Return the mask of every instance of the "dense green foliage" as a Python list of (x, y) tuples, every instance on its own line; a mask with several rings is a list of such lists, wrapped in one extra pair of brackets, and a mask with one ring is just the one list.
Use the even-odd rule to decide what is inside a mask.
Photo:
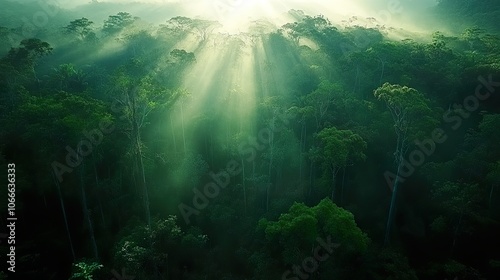
[[(380, 25), (337, 25), (323, 15), (311, 16), (294, 9), (288, 14), (296, 20), (278, 27), (263, 20), (254, 22), (246, 33), (231, 34), (217, 31), (222, 27), (217, 21), (177, 16), (155, 25), (124, 11), (108, 16), (103, 21), (62, 11), (49, 24), (26, 33), (16, 18), (37, 8), (14, 11), (18, 4), (8, 3), (5, 20), (0, 21), (0, 170), (6, 174), (8, 163), (16, 163), (16, 274), (24, 279), (348, 279), (497, 279), (500, 275), (500, 97), (500, 36), (495, 32), (498, 4), (494, 1), (440, 1), (435, 13), (447, 13), (448, 19), (467, 18), (454, 34), (436, 31), (423, 39), (403, 30), (391, 31)], [(2, 222), (7, 220), (7, 203), (1, 203)], [(2, 188), (0, 199), (7, 202), (7, 188)]]

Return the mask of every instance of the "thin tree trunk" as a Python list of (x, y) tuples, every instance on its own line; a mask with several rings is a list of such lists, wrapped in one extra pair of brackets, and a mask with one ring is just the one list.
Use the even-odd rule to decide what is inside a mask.
[(181, 122), (182, 128), (183, 144), (184, 154), (186, 154), (186, 142), (185, 133), (184, 122), (183, 105), (183, 101), (180, 102), (181, 110)]
[(97, 194), (97, 198), (100, 210), (101, 218), (103, 225), (103, 227), (106, 227), (103, 211), (103, 207), (102, 205), (100, 196), (101, 192), (99, 184), (99, 182), (96, 168), (95, 161), (94, 153), (92, 153), (93, 165), (95, 177), (96, 183)]
[(346, 174), (345, 169), (346, 169), (344, 166), (343, 170), (342, 183), (341, 193), (340, 204), (343, 205), (344, 190), (345, 176), (345, 172)]
[(247, 213), (247, 200), (246, 193), (245, 176), (245, 168), (243, 159), (241, 159), (242, 169), (242, 182), (243, 190), (244, 206), (244, 210), (245, 216)]
[(270, 191), (271, 183), (267, 183), (266, 194), (266, 212), (270, 211), (269, 210), (269, 195)]
[[(226, 142), (229, 143), (230, 143), (231, 133), (231, 123), (228, 121), (226, 121), (227, 126), (226, 129)], [(228, 118), (229, 120), (229, 115)]]
[(313, 185), (313, 163), (314, 165), (313, 161), (311, 161), (310, 166), (310, 178), (309, 182), (310, 180), (309, 196), (311, 196)]
[(489, 207), (491, 210), (492, 206), (492, 199), (494, 191), (495, 185), (496, 184), (492, 184), (490, 193), (489, 198)]
[(58, 181), (56, 178), (54, 173), (52, 173), (54, 182), (55, 182), (57, 189), (61, 206), (62, 211), (64, 219), (66, 231), (70, 245), (71, 252), (73, 260), (73, 263), (76, 259), (74, 249), (71, 236), (69, 229), (64, 203), (60, 189), (60, 186)]
[(388, 218), (387, 223), (384, 241), (384, 245), (387, 246), (390, 242), (390, 232), (392, 227), (394, 215), (395, 213), (395, 208), (397, 193), (399, 182), (399, 176), (402, 165), (402, 160), (400, 160), (398, 166), (396, 177), (394, 183), (393, 190)]
[(140, 137), (141, 136), (137, 135), (136, 142), (137, 156), (139, 172), (141, 172), (141, 183), (143, 191), (144, 203), (146, 218), (146, 219), (149, 229), (151, 229), (151, 222), (149, 204), (150, 204), (148, 190), (146, 183), (145, 172), (144, 168), (142, 152), (140, 146)]
[[(237, 114), (239, 119), (238, 118), (239, 122), (239, 128), (238, 133), (241, 133), (242, 131), (243, 122), (243, 118), (242, 114)], [(241, 102), (242, 103), (240, 100), (240, 106), (242, 105)]]
[[(87, 200), (86, 195), (84, 178), (85, 164), (82, 159), (82, 166), (80, 170), (80, 185), (82, 197), (82, 205), (84, 216), (87, 221), (90, 236), (94, 253), (95, 260), (99, 260), (98, 251), (92, 223), (90, 216), (89, 210), (87, 204)], [(81, 154), (81, 149), (82, 148), (78, 149), (78, 155)]]
[(36, 67), (32, 66), (32, 71), (34, 79), (37, 84), (38, 87), (39, 85), (39, 80), (36, 73), (35, 68)]
[(307, 123), (305, 123), (304, 130), (303, 146), (303, 149), (304, 151), (307, 145)]
[(175, 127), (174, 129), (172, 114), (174, 112), (170, 112), (170, 124), (172, 136), (174, 148), (174, 151), (176, 154), (177, 150), (176, 142), (175, 131)]
[(278, 192), (279, 192), (283, 182), (283, 169), (282, 164), (281, 162), (277, 171), (277, 175), (276, 182), (275, 191)]
[(255, 183), (255, 158), (252, 162), (252, 177)]
[(332, 168), (332, 189), (331, 198), (332, 202), (334, 202), (335, 190), (335, 184), (336, 174), (338, 170), (337, 168), (333, 167)]
[(143, 202), (145, 210), (146, 220), (149, 230), (151, 230), (151, 222), (149, 206), (149, 196), (147, 187), (146, 183), (142, 152), (141, 149), (140, 127), (138, 122), (139, 116), (137, 116), (137, 109), (135, 96), (129, 90), (129, 100), (131, 100), (132, 111), (132, 137), (133, 145), (135, 156), (135, 160), (137, 168), (138, 174), (141, 178), (140, 183), (142, 191)]
[(212, 130), (211, 128), (209, 132), (210, 138), (209, 136), (210, 140), (210, 152), (211, 166), (214, 166), (214, 150), (213, 145), (214, 147), (213, 143), (214, 143)]
[[(273, 160), (273, 153), (274, 137), (272, 130), (270, 135), (271, 139), (270, 150), (270, 159), (269, 163), (268, 180), (266, 206), (266, 211), (270, 210), (269, 209), (269, 199), (271, 183), (271, 175)], [(273, 118), (273, 125), (274, 123), (274, 116)]]
[(464, 212), (465, 209), (463, 209), (460, 214), (459, 220), (458, 224), (454, 233), (452, 246), (451, 249), (450, 254), (452, 258), (456, 245), (456, 243), (458, 236), (458, 235), (460, 228)]
[[(144, 164), (142, 160), (141, 140), (140, 127), (138, 122), (139, 118), (137, 114), (137, 106), (135, 97), (133, 92), (130, 89), (128, 92), (128, 97), (132, 104), (129, 105), (132, 112), (132, 134), (131, 132), (132, 140), (132, 146), (134, 150), (135, 159), (134, 160), (136, 167), (137, 173), (142, 178), (139, 178), (142, 192), (143, 203), (145, 212), (147, 225), (149, 230), (151, 230), (151, 217), (149, 209), (149, 198), (148, 189), (146, 183), (146, 176), (144, 170)], [(135, 172), (132, 172), (133, 175)]]
[(354, 86), (353, 93), (354, 95), (356, 92), (356, 91), (358, 83), (359, 79), (358, 81), (359, 71), (359, 65), (357, 65), (356, 68), (356, 74)]
[(15, 86), (11, 85), (15, 82), (11, 82), (10, 79), (7, 79), (7, 93), (9, 97), (11, 105), (11, 108), (9, 109), (13, 109), (15, 107), (14, 102), (14, 96), (15, 98), (13, 91), (13, 87)]
[(304, 130), (304, 126), (305, 128), (304, 122), (302, 123), (301, 132), (300, 146), (299, 157), (299, 184), (303, 183), (302, 182), (302, 166), (303, 156), (302, 158), (303, 150), (303, 146)]
[(382, 64), (382, 69), (380, 78), (379, 83), (379, 85), (382, 85), (382, 81), (384, 73), (385, 67), (385, 62), (381, 60), (380, 60)]

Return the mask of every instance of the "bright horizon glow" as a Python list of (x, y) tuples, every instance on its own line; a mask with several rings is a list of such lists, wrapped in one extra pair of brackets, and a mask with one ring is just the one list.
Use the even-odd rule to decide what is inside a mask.
[[(329, 18), (333, 21), (338, 22), (351, 16), (369, 16), (360, 7), (359, 1), (331, 0), (287, 0), (169, 0), (105, 0), (92, 3), (117, 3), (126, 5), (131, 4), (129, 9), (118, 7), (117, 8), (138, 16), (145, 21), (156, 24), (160, 24), (175, 16), (184, 16), (194, 18), (202, 18), (217, 21), (223, 25), (223, 32), (227, 32), (233, 34), (244, 32), (253, 21), (265, 19), (278, 27), (290, 21), (296, 21), (287, 12), (291, 10), (302, 10), (305, 14), (313, 16), (321, 14)], [(83, 5), (87, 5), (92, 1), (86, 0), (77, 1), (62, 0), (58, 0), (61, 6), (70, 8), (76, 11)], [(139, 4), (149, 4), (142, 8)]]
[(233, 34), (243, 32), (245, 32), (252, 22), (259, 20), (266, 20), (278, 26), (296, 20), (286, 13), (292, 9), (297, 10), (301, 10), (310, 15), (322, 14), (328, 17), (343, 18), (354, 14), (360, 16), (362, 15), (359, 7), (355, 4), (350, 2), (337, 0), (325, 1), (327, 0), (313, 0), (309, 1), (299, 0), (293, 0), (289, 1), (281, 0), (201, 0), (198, 5), (189, 4), (183, 1), (184, 10), (188, 13), (193, 13), (195, 17), (206, 18), (220, 22), (223, 26), (223, 31)]
[[(436, 4), (436, 0), (422, 0), (418, 2), (405, 0), (399, 0), (400, 12), (391, 12), (391, 6), (395, 6), (393, 2), (388, 0), (354, 0), (350, 1), (342, 0), (217, 0), (56, 0), (60, 5), (78, 11), (80, 7), (86, 6), (86, 11), (92, 11), (91, 5), (98, 3), (110, 3), (121, 4), (113, 10), (113, 6), (100, 6), (106, 9), (96, 6), (96, 20), (101, 21), (103, 17), (108, 17), (103, 12), (111, 14), (121, 11), (125, 11), (139, 17), (144, 21), (155, 24), (163, 24), (169, 19), (176, 16), (214, 20), (222, 24), (223, 28), (216, 30), (224, 33), (235, 34), (247, 31), (252, 22), (264, 19), (277, 27), (289, 22), (298, 20), (286, 13), (291, 10), (300, 10), (309, 16), (323, 15), (338, 26), (343, 22), (354, 16), (363, 19), (373, 17), (387, 27), (399, 28), (402, 21), (407, 21), (406, 26), (413, 25), (418, 18), (411, 17), (424, 12), (423, 8), (432, 6)], [(360, 25), (366, 24), (361, 20)]]

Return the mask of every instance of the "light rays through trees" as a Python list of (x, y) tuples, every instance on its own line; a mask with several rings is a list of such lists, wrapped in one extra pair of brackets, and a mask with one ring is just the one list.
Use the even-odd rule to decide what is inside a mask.
[[(498, 279), (498, 203), (499, 199), (498, 96), (492, 94), (499, 85), (498, 35), (472, 27), (451, 35), (445, 32), (422, 33), (424, 1), (369, 0), (349, 1), (223, 0), (91, 2), (69, 12), (62, 9), (47, 16), (49, 23), (36, 27), (32, 18), (41, 19), (39, 1), (24, 5), (9, 1), (0, 14), (0, 52), (0, 167), (5, 169), (12, 161), (16, 167), (16, 197), (23, 222), (19, 224), (19, 250), (18, 267), (35, 267), (23, 278), (104, 279), (126, 275), (140, 279), (273, 279), (309, 275), (315, 279), (452, 279), (457, 275), (465, 279)], [(324, 259), (317, 242), (333, 257)], [(468, 0), (440, 1), (448, 6)], [(18, 21), (26, 16), (32, 27)], [(20, 38), (24, 28), (29, 37)]]

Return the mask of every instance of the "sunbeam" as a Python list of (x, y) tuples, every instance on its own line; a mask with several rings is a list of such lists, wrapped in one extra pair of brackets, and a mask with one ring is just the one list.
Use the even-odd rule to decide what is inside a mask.
[(500, 86), (499, 0), (442, 0), (60, 0), (3, 0), (0, 12), (0, 166), (4, 173), (2, 189), (4, 235), (7, 270), (0, 272), (0, 280), (16, 274), (18, 279), (183, 279), (187, 280), (334, 279), (500, 279), (500, 147), (500, 97), (493, 92)]

